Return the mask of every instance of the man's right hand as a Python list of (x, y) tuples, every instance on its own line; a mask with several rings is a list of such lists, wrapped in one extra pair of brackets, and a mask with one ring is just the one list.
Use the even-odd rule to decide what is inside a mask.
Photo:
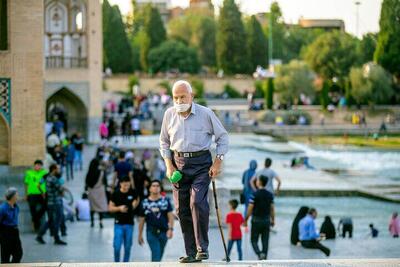
[(172, 165), (167, 166), (167, 173), (166, 171), (167, 178), (170, 178), (172, 175), (175, 170), (176, 172), (176, 168), (171, 164)]
[(119, 206), (119, 208), (120, 212), (125, 213), (129, 212), (128, 211), (128, 207), (124, 205), (123, 205)]

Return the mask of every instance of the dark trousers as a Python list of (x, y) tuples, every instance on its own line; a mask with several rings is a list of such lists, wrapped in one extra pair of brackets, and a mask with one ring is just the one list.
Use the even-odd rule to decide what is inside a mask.
[[(95, 211), (90, 211), (90, 217), (91, 223), (93, 226), (94, 222), (94, 219)], [(103, 214), (102, 212), (98, 212), (99, 216), (99, 220), (101, 224), (103, 218)]]
[[(268, 254), (269, 238), (270, 226), (270, 221), (267, 219), (259, 219), (254, 218), (252, 219), (251, 230), (251, 243), (254, 251), (258, 256), (261, 253), (265, 254), (266, 258)], [(261, 236), (262, 245), (262, 249), (261, 251), (258, 245), (258, 241), (260, 236)]]
[(325, 255), (329, 256), (330, 252), (330, 249), (322, 245), (319, 241), (315, 240), (309, 240), (305, 241), (301, 241), (301, 243), (304, 248), (313, 249), (318, 249), (322, 251)]
[(352, 238), (353, 226), (350, 224), (345, 224), (344, 226), (343, 224), (342, 233), (342, 237), (345, 238), (346, 236), (347, 231), (349, 234), (349, 238)]
[(27, 198), (30, 211), (32, 220), (34, 226), (35, 232), (39, 229), (41, 224), (41, 220), (46, 210), (46, 201), (43, 197), (42, 195), (38, 194), (36, 195), (28, 195), (28, 198)]
[(19, 232), (17, 228), (10, 227), (0, 226), (1, 229), (0, 232), (1, 258), (1, 263), (19, 263), (21, 260), (23, 253), (23, 252), (19, 235)]
[(56, 204), (54, 205), (48, 205), (47, 210), (48, 217), (48, 221), (42, 224), (42, 225), (39, 231), (38, 236), (42, 237), (46, 232), (49, 227), (51, 232), (51, 233), (54, 238), (54, 240), (59, 240), (59, 230), (61, 225), (61, 221), (63, 217), (62, 212), (63, 214), (63, 208), (62, 204)]
[(229, 257), (231, 252), (231, 251), (233, 247), (233, 245), (236, 241), (237, 249), (238, 253), (239, 261), (243, 260), (242, 247), (242, 240), (240, 239), (238, 240), (229, 240), (228, 243), (228, 247), (227, 251)]
[(75, 179), (74, 178), (74, 162), (72, 161), (67, 161), (66, 166), (66, 171), (67, 181)]
[(174, 162), (177, 168), (182, 172), (183, 176), (181, 180), (176, 184), (173, 185), (173, 194), (176, 212), (180, 222), (185, 244), (185, 248), (187, 256), (195, 256), (197, 251), (208, 252), (209, 238), (208, 240), (209, 220), (209, 212), (208, 193), (209, 185), (211, 180), (208, 173), (212, 163), (211, 152), (198, 157), (192, 158), (185, 158), (174, 155)]

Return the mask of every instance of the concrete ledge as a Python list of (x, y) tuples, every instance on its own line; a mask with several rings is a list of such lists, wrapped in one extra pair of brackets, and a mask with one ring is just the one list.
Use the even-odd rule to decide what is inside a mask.
[(108, 267), (116, 266), (133, 267), (169, 267), (180, 266), (203, 267), (223, 266), (240, 267), (272, 267), (299, 266), (303, 267), (307, 266), (314, 267), (345, 267), (362, 267), (366, 266), (381, 267), (396, 267), (400, 266), (400, 259), (328, 259), (326, 260), (282, 260), (260, 261), (242, 261), (244, 262), (234, 261), (229, 263), (221, 262), (207, 262), (192, 264), (180, 264), (176, 262), (141, 262), (119, 263), (34, 263), (12, 264), (4, 264), (3, 266), (34, 267)]

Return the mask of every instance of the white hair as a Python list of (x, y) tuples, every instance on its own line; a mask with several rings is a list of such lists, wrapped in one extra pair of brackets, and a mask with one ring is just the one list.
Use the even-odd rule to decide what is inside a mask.
[(192, 94), (193, 91), (191, 86), (190, 83), (184, 80), (179, 80), (174, 83), (172, 88), (172, 92), (174, 92), (175, 89), (183, 85), (184, 85), (190, 94)]

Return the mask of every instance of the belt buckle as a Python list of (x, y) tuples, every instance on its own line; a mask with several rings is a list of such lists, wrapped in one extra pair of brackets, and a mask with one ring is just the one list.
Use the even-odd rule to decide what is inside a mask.
[(188, 153), (183, 153), (183, 157), (188, 158), (186, 157), (190, 157), (190, 153), (186, 152)]

